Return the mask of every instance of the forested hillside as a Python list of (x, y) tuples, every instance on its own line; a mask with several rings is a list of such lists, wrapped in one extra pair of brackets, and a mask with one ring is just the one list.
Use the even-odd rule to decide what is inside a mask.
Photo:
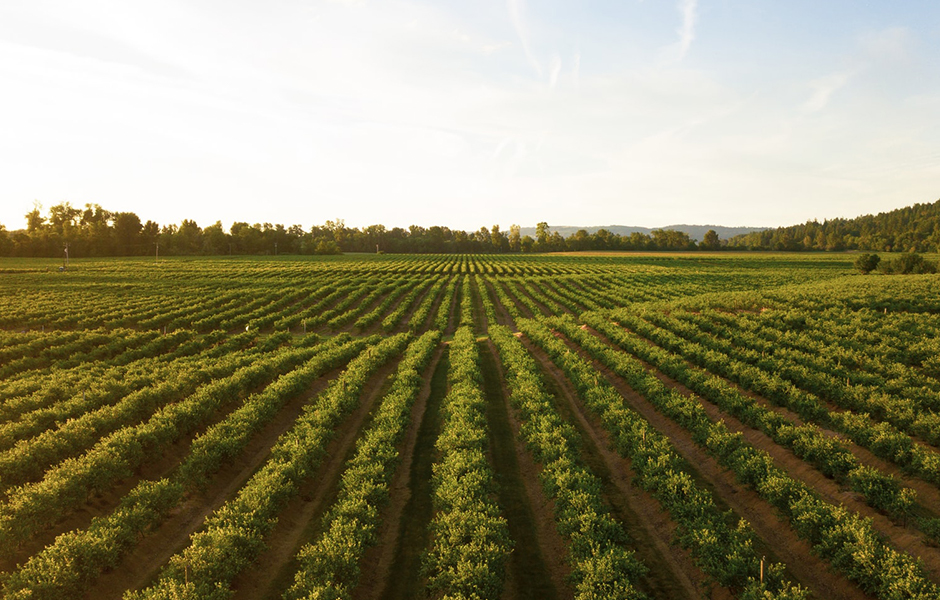
[(826, 250), (830, 251), (849, 250), (935, 252), (940, 250), (940, 200), (930, 204), (919, 204), (876, 215), (866, 215), (851, 219), (835, 219), (822, 222), (809, 221), (804, 224), (767, 230), (736, 236), (727, 241), (730, 248), (773, 250)]

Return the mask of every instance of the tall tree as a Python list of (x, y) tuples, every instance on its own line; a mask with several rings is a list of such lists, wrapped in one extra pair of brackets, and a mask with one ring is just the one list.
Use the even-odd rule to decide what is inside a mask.
[(508, 238), (509, 248), (511, 252), (520, 252), (521, 248), (521, 227), (517, 224), (510, 225), (510, 230)]
[(716, 231), (710, 228), (705, 234), (702, 241), (699, 245), (700, 249), (709, 250), (718, 250), (720, 247), (720, 242), (719, 237)]
[(141, 244), (140, 233), (143, 228), (139, 216), (132, 212), (119, 212), (114, 215), (114, 235), (117, 242), (120, 254), (129, 255), (140, 254)]

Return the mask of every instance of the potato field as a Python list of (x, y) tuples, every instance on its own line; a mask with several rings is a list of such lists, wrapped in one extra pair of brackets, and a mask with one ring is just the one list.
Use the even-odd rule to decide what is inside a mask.
[(377, 255), (74, 260), (0, 259), (0, 597), (7, 599), (535, 599), (940, 599), (940, 275), (858, 275), (851, 254), (661, 253), (613, 255)]

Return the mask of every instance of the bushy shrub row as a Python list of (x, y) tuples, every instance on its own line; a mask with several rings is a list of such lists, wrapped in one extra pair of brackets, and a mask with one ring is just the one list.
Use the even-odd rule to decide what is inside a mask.
[(741, 520), (734, 526), (729, 525), (729, 517), (718, 509), (711, 494), (696, 484), (685, 461), (679, 456), (670, 442), (635, 411), (627, 407), (619, 393), (589, 363), (573, 352), (543, 324), (533, 320), (524, 320), (519, 323), (520, 329), (560, 367), (575, 386), (588, 409), (598, 416), (610, 435), (617, 452), (630, 459), (639, 484), (656, 498), (677, 524), (677, 543), (690, 551), (695, 562), (705, 574), (721, 585), (733, 589), (743, 598), (761, 598), (794, 599), (807, 597), (805, 590), (787, 581), (782, 564), (772, 564), (765, 569), (764, 580), (760, 580), (761, 560), (753, 548), (754, 533), (746, 521)]
[(3, 582), (3, 597), (58, 600), (81, 597), (89, 584), (104, 570), (115, 566), (128, 548), (138, 543), (141, 535), (161, 522), (168, 512), (181, 502), (185, 493), (200, 488), (227, 458), (235, 458), (252, 436), (271, 419), (277, 407), (304, 390), (323, 373), (349, 360), (369, 344), (378, 342), (377, 337), (366, 340), (352, 340), (347, 336), (338, 336), (319, 348), (317, 354), (301, 366), (280, 378), (262, 391), (250, 396), (242, 406), (194, 440), (191, 451), (180, 467), (169, 477), (154, 481), (143, 481), (130, 491), (111, 514), (93, 519), (87, 528), (75, 530), (59, 536), (53, 543), (32, 557), (21, 567), (7, 576)]
[(456, 274), (447, 281), (446, 288), (436, 314), (433, 326), (443, 332), (448, 326), (450, 319), (450, 312), (454, 297), (457, 292), (457, 284), (460, 278)]
[[(416, 279), (402, 278), (387, 285), (380, 288), (383, 294), (388, 293), (373, 309), (362, 315), (355, 321), (354, 326), (356, 329), (361, 331), (369, 327), (379, 321), (392, 304), (417, 285)], [(370, 297), (363, 301), (357, 309), (363, 311), (378, 297)], [(343, 318), (348, 322), (352, 319)], [(330, 326), (334, 327), (332, 320)], [(357, 314), (354, 310), (352, 314)]]
[(758, 353), (749, 351), (730, 341), (719, 339), (673, 317), (650, 312), (647, 317), (653, 322), (681, 336), (739, 360), (745, 361), (766, 372), (772, 373), (805, 391), (845, 409), (857, 412), (866, 412), (879, 421), (887, 421), (902, 431), (917, 436), (934, 445), (940, 443), (940, 417), (935, 412), (940, 406), (940, 398), (897, 396), (885, 392), (882, 385), (850, 383), (843, 377), (837, 377), (807, 364), (795, 364), (777, 352)]
[(281, 508), (297, 493), (300, 482), (313, 475), (323, 458), (326, 446), (342, 419), (356, 408), (364, 385), (380, 366), (402, 351), (409, 334), (400, 334), (385, 339), (350, 362), (345, 371), (304, 412), (291, 429), (279, 438), (266, 462), (239, 491), (235, 497), (213, 513), (199, 532), (193, 533), (189, 547), (172, 557), (154, 585), (143, 590), (126, 594), (126, 599), (174, 599), (180, 597), (206, 599), (228, 598), (232, 593), (228, 585), (265, 547), (264, 537), (275, 526)]
[(412, 342), (399, 365), (392, 387), (383, 399), (368, 429), (357, 443), (355, 454), (347, 463), (337, 499), (323, 520), (323, 533), (315, 542), (305, 545), (297, 554), (299, 568), (295, 575), (295, 582), (284, 596), (289, 599), (314, 598), (349, 598), (360, 577), (359, 562), (366, 549), (375, 544), (377, 531), (380, 524), (380, 509), (388, 501), (390, 484), (399, 456), (397, 447), (410, 423), (411, 408), (422, 387), (424, 371), (440, 341), (441, 333), (433, 329)]
[(554, 500), (556, 527), (566, 543), (577, 600), (601, 598), (612, 600), (644, 598), (635, 586), (648, 570), (636, 558), (628, 537), (620, 525), (612, 518), (600, 492), (601, 483), (582, 462), (578, 448), (582, 442), (575, 428), (564, 422), (555, 408), (551, 396), (545, 391), (535, 362), (518, 339), (505, 327), (491, 324), (489, 331), (491, 339), (496, 346), (503, 365), (512, 404), (518, 411), (521, 423), (520, 435), (537, 462), (541, 464), (540, 480), (546, 495)]
[[(222, 406), (246, 397), (252, 389), (297, 366), (313, 354), (312, 350), (292, 350), (286, 349), (236, 369), (228, 376), (202, 385), (186, 398), (164, 405), (147, 421), (138, 425), (122, 428), (102, 439), (83, 455), (65, 460), (47, 472), (41, 481), (13, 488), (8, 495), (8, 501), (0, 506), (0, 553), (7, 551), (18, 542), (26, 539), (87, 499), (90, 494), (107, 490), (117, 481), (132, 474), (137, 466), (160, 453), (165, 447), (202, 424)], [(228, 360), (237, 366), (246, 357), (234, 356)]]
[(841, 506), (835, 506), (824, 501), (808, 486), (791, 478), (784, 470), (776, 466), (769, 455), (746, 442), (741, 434), (730, 432), (723, 422), (712, 422), (698, 401), (665, 386), (655, 375), (645, 370), (639, 362), (622, 352), (603, 344), (603, 348), (592, 346), (585, 349), (607, 364), (665, 415), (689, 431), (693, 440), (725, 467), (731, 469), (740, 482), (751, 487), (788, 520), (796, 533), (811, 544), (815, 552), (829, 561), (840, 572), (880, 599), (916, 598), (921, 599), (936, 598), (940, 589), (927, 578), (922, 563), (908, 554), (895, 550), (883, 541), (872, 526), (871, 520), (863, 518)]
[(358, 288), (359, 283), (348, 283), (343, 285), (325, 285), (320, 289), (322, 293), (316, 294), (314, 303), (307, 307), (294, 313), (282, 316), (273, 323), (274, 330), (290, 330), (299, 325), (303, 326), (303, 322), (319, 317), (327, 308), (354, 289)]
[(472, 282), (471, 275), (464, 275), (461, 282), (460, 300), (459, 307), (459, 313), (456, 326), (461, 327), (466, 326), (473, 327), (473, 309), (472, 290), (471, 286)]
[(424, 568), (427, 575), (429, 595), (436, 598), (497, 599), (502, 592), (506, 563), (513, 544), (508, 532), (508, 526), (494, 498), (493, 472), (487, 461), (487, 427), (477, 344), (470, 327), (462, 326), (456, 333), (449, 352), (448, 392), (441, 405), (442, 425), (436, 445), (438, 457), (433, 466), (433, 500), (435, 512), (430, 525), (432, 537), (431, 547), (425, 557)]
[[(416, 298), (431, 285), (432, 280), (428, 279), (426, 280), (419, 280), (403, 299), (399, 303), (394, 310), (389, 313), (382, 321), (382, 330), (386, 333), (393, 331), (405, 314), (411, 307)], [(428, 293), (428, 298), (432, 295)]]
[(889, 423), (875, 421), (867, 413), (833, 412), (813, 394), (799, 388), (777, 375), (716, 351), (687, 344), (683, 346), (675, 336), (626, 311), (613, 313), (612, 317), (631, 329), (670, 350), (679, 351), (686, 358), (699, 366), (716, 373), (768, 399), (797, 413), (804, 421), (815, 422), (845, 434), (857, 444), (868, 449), (881, 458), (891, 461), (931, 483), (940, 484), (940, 453), (919, 444)]
[(411, 333), (416, 333), (420, 331), (429, 317), (430, 313), (435, 301), (440, 297), (443, 290), (448, 282), (446, 279), (442, 278), (435, 281), (430, 289), (414, 312), (409, 320), (408, 326)]
[[(763, 406), (740, 392), (726, 381), (697, 368), (692, 367), (681, 357), (662, 348), (648, 344), (602, 318), (585, 313), (581, 318), (625, 350), (654, 366), (746, 424), (763, 432), (777, 443), (812, 465), (825, 475), (849, 486), (864, 497), (869, 505), (898, 519), (907, 519), (916, 504), (916, 491), (902, 487), (896, 477), (862, 465), (847, 446), (838, 439), (825, 435), (816, 425), (797, 425), (783, 415)], [(601, 356), (603, 343), (592, 336), (559, 320), (552, 320), (553, 324), (586, 349), (598, 348), (596, 355)]]

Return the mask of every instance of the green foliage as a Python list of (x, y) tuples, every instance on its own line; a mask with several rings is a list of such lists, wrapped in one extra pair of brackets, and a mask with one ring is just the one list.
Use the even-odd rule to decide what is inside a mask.
[(307, 408), (291, 429), (280, 437), (271, 451), (267, 461), (239, 491), (236, 495), (210, 516), (201, 530), (193, 534), (189, 547), (172, 557), (154, 585), (138, 592), (127, 594), (127, 598), (172, 598), (181, 585), (191, 585), (200, 598), (227, 598), (231, 593), (227, 585), (265, 548), (264, 537), (276, 524), (278, 512), (297, 493), (299, 482), (312, 475), (322, 460), (325, 448), (341, 418), (350, 413), (358, 403), (361, 390), (378, 367), (400, 352), (408, 338), (408, 334), (398, 334), (372, 346), (351, 362), (341, 376)]
[(863, 253), (857, 257), (854, 263), (855, 268), (863, 274), (867, 274), (874, 270), (878, 265), (881, 259), (879, 255), (875, 254)]
[(940, 252), (940, 200), (929, 204), (919, 204), (876, 215), (866, 215), (851, 219), (834, 219), (823, 222), (811, 221), (804, 224), (765, 230), (733, 237), (729, 241), (729, 247), (768, 250), (814, 250), (819, 251), (860, 250), (882, 252)]
[(347, 463), (337, 500), (324, 518), (324, 533), (314, 542), (303, 546), (296, 556), (300, 565), (295, 577), (295, 582), (285, 594), (285, 598), (348, 598), (359, 579), (359, 561), (367, 548), (375, 543), (376, 532), (380, 524), (379, 510), (389, 497), (389, 486), (398, 456), (397, 447), (410, 421), (410, 409), (421, 388), (423, 372), (440, 340), (440, 331), (430, 331), (411, 343), (399, 365), (393, 385), (384, 398), (369, 428), (357, 443), (355, 455)]
[(434, 504), (436, 512), (431, 522), (432, 544), (425, 558), (424, 568), (428, 581), (427, 587), (429, 594), (458, 598), (499, 598), (502, 591), (506, 565), (513, 543), (509, 536), (507, 523), (494, 499), (493, 472), (486, 459), (486, 435), (485, 402), (482, 391), (477, 343), (470, 328), (463, 326), (458, 329), (450, 346), (448, 380), (450, 388), (441, 408), (443, 424), (436, 446), (439, 456), (433, 467)]
[(879, 271), (886, 274), (932, 274), (937, 272), (937, 267), (935, 263), (927, 261), (920, 254), (912, 253), (905, 253), (893, 259), (885, 261), (879, 264)]

